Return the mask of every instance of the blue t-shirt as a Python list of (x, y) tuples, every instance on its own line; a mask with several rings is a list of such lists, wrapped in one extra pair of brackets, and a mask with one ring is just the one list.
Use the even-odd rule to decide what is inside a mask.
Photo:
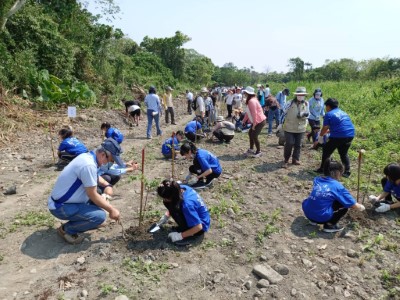
[(198, 149), (196, 153), (195, 160), (196, 158), (201, 167), (202, 172), (203, 172), (211, 168), (213, 173), (217, 174), (221, 174), (222, 172), (222, 168), (217, 157), (215, 155), (208, 151), (203, 149)]
[(72, 155), (79, 155), (79, 154), (88, 152), (88, 150), (84, 144), (76, 138), (74, 137), (68, 137), (61, 142), (58, 149), (60, 152), (64, 151)]
[(400, 185), (396, 185), (388, 180), (387, 181), (383, 189), (385, 193), (386, 192), (392, 194), (396, 199), (400, 199)]
[(113, 128), (111, 127), (106, 131), (105, 136), (107, 138), (112, 138), (118, 142), (119, 144), (122, 143), (122, 142), (124, 138), (123, 134), (116, 128)]
[(330, 177), (315, 177), (313, 185), (313, 189), (309, 197), (303, 201), (302, 206), (304, 213), (311, 221), (322, 222), (326, 222), (331, 219), (333, 214), (333, 210), (332, 206), (335, 201), (340, 202), (345, 208), (349, 208), (355, 204), (356, 204), (356, 201), (345, 187), (338, 181)]
[[(167, 139), (166, 139), (163, 144), (162, 147), (161, 152), (166, 155), (171, 153), (172, 143), (172, 137), (171, 137)], [(174, 143), (173, 141), (175, 151), (178, 151), (179, 153), (180, 148), (180, 144), (177, 138), (175, 136), (174, 139)]]
[(207, 207), (201, 197), (195, 190), (188, 186), (184, 185), (180, 185), (181, 188), (184, 189), (183, 195), (182, 208), (183, 213), (188, 227), (191, 228), (201, 223), (203, 228), (202, 230), (206, 232), (208, 231), (210, 224), (210, 215), (208, 211)]
[(328, 125), (330, 132), (330, 138), (341, 138), (354, 137), (355, 133), (355, 129), (353, 124), (348, 114), (338, 108), (335, 108), (325, 114), (323, 124), (324, 126)]
[[(197, 133), (195, 132), (199, 129), (201, 129), (202, 128), (201, 123), (197, 121), (191, 121), (188, 123), (187, 124), (185, 128), (185, 132)], [(197, 130), (196, 129), (197, 127)]]

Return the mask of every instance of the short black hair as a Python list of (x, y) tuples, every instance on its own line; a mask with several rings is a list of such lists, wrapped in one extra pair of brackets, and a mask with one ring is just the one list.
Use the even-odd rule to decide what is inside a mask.
[(333, 109), (338, 107), (339, 105), (339, 103), (337, 99), (333, 98), (328, 98), (325, 102), (325, 106), (328, 106)]
[(344, 170), (344, 167), (342, 163), (334, 160), (331, 160), (331, 158), (329, 158), (325, 160), (323, 167), (323, 172), (325, 176), (329, 176), (333, 178), (335, 178), (336, 172), (339, 171), (341, 175), (342, 174)]
[(190, 151), (194, 154), (197, 152), (197, 148), (194, 143), (190, 142), (187, 142), (183, 144), (180, 149), (180, 153), (182, 156), (186, 154)]
[(111, 126), (111, 124), (107, 122), (103, 122), (101, 125), (101, 129), (109, 129)]
[(388, 164), (384, 169), (384, 174), (388, 177), (390, 181), (395, 182), (399, 179), (400, 179), (400, 165), (396, 163), (390, 163), (392, 164)]

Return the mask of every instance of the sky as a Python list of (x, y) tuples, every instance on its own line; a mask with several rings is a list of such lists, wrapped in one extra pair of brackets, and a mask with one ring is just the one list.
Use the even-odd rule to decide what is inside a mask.
[[(190, 37), (191, 41), (185, 44), (183, 48), (191, 48), (210, 58), (215, 65), (221, 66), (230, 61), (240, 68), (252, 67), (259, 72), (289, 72), (288, 62), (290, 58), (300, 57), (303, 61), (311, 63), (314, 68), (322, 66), (328, 60), (338, 60), (342, 58), (349, 58), (357, 61), (387, 57), (396, 58), (400, 57), (400, 0), (245, 0), (113, 0), (122, 10), (112, 22), (101, 21), (122, 30), (130, 38), (139, 44), (146, 35), (152, 38), (172, 37), (178, 30)], [(98, 12), (93, 4), (87, 8), (93, 13)]]

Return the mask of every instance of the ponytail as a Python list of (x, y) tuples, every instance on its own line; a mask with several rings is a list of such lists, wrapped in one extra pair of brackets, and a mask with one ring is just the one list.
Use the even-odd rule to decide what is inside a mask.
[(164, 199), (168, 199), (170, 200), (172, 205), (177, 205), (178, 207), (183, 199), (180, 186), (176, 181), (170, 180), (165, 180), (157, 187), (157, 192), (160, 197)]
[(343, 164), (340, 162), (332, 160), (329, 158), (325, 160), (323, 167), (323, 172), (325, 176), (327, 176), (337, 179), (337, 173), (338, 171), (341, 175), (343, 173), (344, 169)]
[(59, 130), (58, 134), (63, 140), (72, 136), (73, 134), (72, 127), (68, 126), (69, 127), (65, 126), (62, 126), (64, 127), (60, 130)]

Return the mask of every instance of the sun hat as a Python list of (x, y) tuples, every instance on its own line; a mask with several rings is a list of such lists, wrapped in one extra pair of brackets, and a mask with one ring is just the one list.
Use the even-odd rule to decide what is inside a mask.
[(125, 165), (121, 158), (120, 157), (121, 152), (122, 154), (122, 150), (121, 148), (117, 141), (112, 138), (107, 138), (101, 145), (101, 147), (111, 153), (112, 156), (115, 163), (117, 163), (119, 166), (124, 167)]
[(261, 87), (261, 84), (257, 84), (257, 88)]
[(306, 95), (308, 94), (305, 87), (297, 87), (294, 93), (294, 95)]
[(207, 88), (206, 87), (202, 87), (200, 91), (200, 93), (208, 93), (209, 92)]
[(223, 116), (219, 116), (216, 118), (216, 122), (220, 122), (224, 121), (224, 117)]
[(247, 86), (246, 88), (241, 91), (245, 93), (246, 93), (250, 95), (255, 95), (254, 88), (250, 86)]

